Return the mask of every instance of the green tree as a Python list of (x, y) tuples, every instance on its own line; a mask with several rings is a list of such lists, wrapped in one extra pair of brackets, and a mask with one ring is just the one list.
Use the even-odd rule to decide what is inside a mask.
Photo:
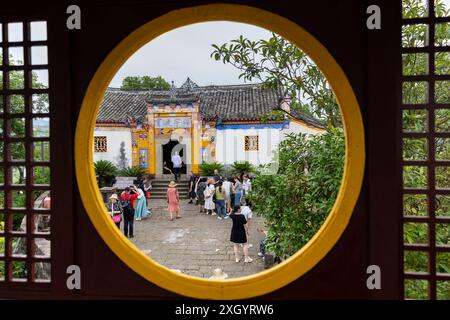
[(171, 86), (167, 81), (160, 76), (155, 77), (147, 76), (128, 76), (123, 79), (121, 89), (126, 90), (152, 90), (150, 89), (159, 90), (169, 90)]
[(252, 191), (249, 196), (253, 203), (255, 212), (263, 216), (268, 229), (268, 234), (266, 242), (268, 251), (281, 258), (285, 258), (295, 253), (310, 240), (319, 229), (328, 215), (333, 205), (341, 183), (345, 154), (345, 141), (342, 129), (332, 128), (327, 134), (311, 136), (303, 134), (291, 134), (279, 144), (277, 155), (279, 166), (278, 174), (272, 175), (266, 175), (263, 170), (257, 173), (252, 183)]
[[(8, 95), (9, 106), (8, 113), (13, 114), (22, 114), (26, 112), (25, 107), (25, 96), (20, 94)], [(9, 136), (20, 138), (25, 136), (25, 119), (21, 117), (14, 117), (9, 120)], [(25, 87), (24, 75), (22, 71), (10, 71), (8, 76), (9, 84), (9, 88), (14, 89), (24, 89)], [(32, 101), (33, 109), (33, 113), (44, 113), (49, 112), (48, 107), (48, 95), (36, 95), (36, 98)], [(25, 143), (13, 143), (10, 146), (12, 160), (25, 160)], [(38, 81), (38, 75), (33, 71), (31, 75), (32, 78), (33, 88), (44, 88), (45, 86)], [(18, 169), (20, 173), (17, 183), (22, 184), (25, 182), (25, 174), (23, 167), (19, 166)], [(11, 55), (9, 61), (10, 65), (22, 64), (22, 61), (15, 61)], [(0, 101), (0, 111), (5, 112), (3, 104), (2, 106), (3, 101)], [(0, 73), (0, 84), (3, 84), (3, 73)], [(3, 155), (3, 146), (0, 151)], [(2, 59), (1, 54), (0, 59)]]
[(225, 64), (230, 64), (242, 72), (238, 77), (250, 81), (256, 80), (261, 82), (268, 88), (282, 90), (284, 95), (288, 96), (292, 99), (291, 108), (326, 121), (329, 126), (341, 126), (341, 118), (339, 108), (333, 93), (326, 79), (319, 69), (307, 55), (293, 44), (273, 33), (269, 40), (261, 39), (257, 41), (253, 41), (241, 35), (238, 39), (235, 39), (221, 45), (213, 44), (213, 51), (210, 56), (217, 61), (221, 60)]

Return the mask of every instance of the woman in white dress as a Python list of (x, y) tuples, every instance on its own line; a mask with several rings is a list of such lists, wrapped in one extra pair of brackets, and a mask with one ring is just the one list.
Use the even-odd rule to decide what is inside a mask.
[(205, 205), (204, 205), (206, 213), (207, 214), (212, 214), (214, 209), (215, 209), (215, 205), (213, 200), (214, 190), (215, 192), (214, 185), (214, 181), (212, 180), (208, 180), (208, 184), (204, 191)]

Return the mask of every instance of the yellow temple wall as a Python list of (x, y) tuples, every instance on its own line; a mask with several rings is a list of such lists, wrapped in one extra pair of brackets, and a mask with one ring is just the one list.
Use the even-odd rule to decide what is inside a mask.
[[(198, 165), (201, 161), (200, 154), (200, 146), (202, 125), (199, 113), (198, 104), (194, 102), (193, 106), (188, 106), (184, 105), (180, 106), (157, 106), (147, 105), (147, 122), (148, 124), (147, 133), (148, 159), (148, 172), (152, 175), (161, 173), (157, 162), (160, 157), (160, 153), (156, 149), (161, 147), (162, 140), (169, 139), (172, 135), (177, 136), (183, 136), (185, 141), (189, 143), (188, 149), (189, 159), (186, 159), (187, 164), (191, 165), (190, 170), (194, 171), (194, 173), (198, 173)], [(191, 128), (156, 128), (155, 125), (157, 118), (166, 118), (167, 117), (191, 117), (192, 124)], [(136, 164), (139, 164), (139, 156), (137, 155), (132, 159), (136, 159)], [(138, 142), (137, 148), (143, 148)]]

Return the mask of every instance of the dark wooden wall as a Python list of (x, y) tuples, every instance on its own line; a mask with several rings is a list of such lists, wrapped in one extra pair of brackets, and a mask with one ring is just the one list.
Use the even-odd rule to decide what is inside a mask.
[[(399, 91), (397, 86), (400, 67), (400, 1), (325, 0), (321, 1), (292, 0), (286, 1), (260, 1), (242, 0), (221, 2), (244, 4), (265, 9), (294, 21), (311, 33), (329, 50), (345, 72), (354, 90), (361, 108), (366, 132), (366, 172), (360, 196), (350, 222), (344, 234), (332, 250), (316, 267), (293, 283), (261, 298), (268, 299), (341, 299), (400, 298), (400, 226), (398, 172), (396, 168), (396, 120)], [(73, 157), (74, 135), (78, 114), (85, 91), (92, 76), (106, 55), (128, 34), (146, 22), (174, 9), (215, 2), (211, 1), (160, 0), (138, 1), (93, 0), (89, 1), (58, 1), (56, 5), (45, 1), (8, 1), (0, 6), (0, 21), (36, 17), (48, 19), (51, 100), (52, 110), (52, 209), (54, 213), (52, 220), (52, 283), (49, 289), (37, 292), (27, 285), (13, 289), (0, 288), (0, 297), (19, 298), (29, 297), (38, 298), (165, 298), (176, 299), (180, 296), (157, 287), (133, 272), (113, 254), (98, 235), (83, 208), (76, 182)], [(65, 289), (66, 267), (70, 264), (79, 264), (82, 271), (82, 290), (75, 292)], [(382, 290), (369, 291), (366, 286), (366, 267), (371, 264), (380, 265), (382, 273)], [(382, 29), (370, 31), (366, 27), (366, 7), (371, 4), (379, 4), (382, 11)], [(66, 7), (71, 4), (78, 4), (82, 11), (82, 29), (71, 31), (66, 28)]]

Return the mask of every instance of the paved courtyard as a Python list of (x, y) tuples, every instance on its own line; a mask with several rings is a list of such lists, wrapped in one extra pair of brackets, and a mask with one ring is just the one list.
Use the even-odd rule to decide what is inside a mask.
[(168, 222), (167, 204), (165, 200), (151, 198), (150, 203), (152, 210), (152, 216), (141, 221), (135, 221), (134, 228), (134, 238), (130, 239), (140, 250), (159, 263), (170, 268), (192, 276), (207, 278), (211, 276), (214, 269), (220, 268), (231, 278), (239, 277), (253, 274), (264, 270), (264, 262), (257, 254), (259, 250), (259, 242), (265, 237), (259, 229), (263, 229), (263, 222), (261, 218), (254, 215), (250, 228), (250, 243), (254, 245), (249, 250), (249, 254), (253, 259), (253, 263), (243, 263), (243, 257), (239, 263), (235, 263), (233, 244), (229, 241), (232, 223), (230, 219), (220, 221), (216, 217), (200, 213), (197, 206), (187, 203), (187, 200), (181, 200), (183, 218)]

